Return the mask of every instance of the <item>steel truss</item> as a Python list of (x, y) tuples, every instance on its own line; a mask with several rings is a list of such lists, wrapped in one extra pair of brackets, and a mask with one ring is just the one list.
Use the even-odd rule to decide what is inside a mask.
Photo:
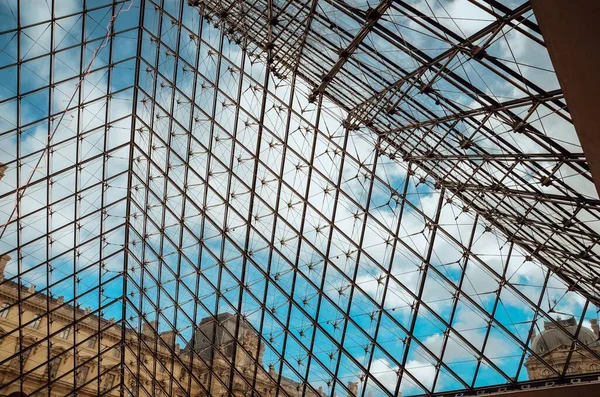
[[(598, 221), (597, 198), (582, 195), (578, 185), (565, 182), (562, 175), (580, 175), (582, 183), (593, 181), (586, 163), (570, 163), (571, 150), (544, 131), (538, 120), (550, 114), (571, 122), (560, 90), (547, 91), (495, 56), (499, 41), (513, 30), (543, 48), (538, 26), (531, 21), (531, 6), (527, 1), (512, 10), (495, 2), (471, 1), (473, 5), (485, 10), (493, 21), (466, 38), (461, 31), (449, 29), (431, 16), (403, 2), (383, 1), (376, 7), (351, 7), (337, 1), (325, 2), (318, 11), (311, 2), (286, 2), (276, 5), (268, 1), (251, 3), (194, 1), (203, 12), (223, 23), (235, 39), (242, 36), (256, 51), (271, 48), (274, 56), (266, 60), (279, 74), (287, 74), (292, 67), (313, 86), (311, 99), (322, 93), (348, 111), (346, 126), (350, 129), (368, 128), (382, 137), (381, 153), (392, 158), (409, 159), (424, 171), (428, 182), (435, 186), (445, 186), (475, 211), (538, 259), (591, 299), (597, 299), (597, 231), (586, 223)], [(433, 57), (401, 37), (400, 29), (414, 23), (448, 49)], [(469, 68), (492, 74), (488, 81), (500, 81), (515, 89), (514, 99), (503, 101), (470, 80)], [(383, 54), (379, 48), (391, 48), (410, 57), (417, 67), (409, 70)], [(529, 159), (536, 154), (523, 150), (526, 140), (536, 145), (536, 150), (548, 156), (543, 164)], [(293, 41), (294, 34), (304, 22), (312, 28), (308, 34)], [(491, 154), (515, 154), (513, 159), (480, 158)], [(468, 104), (447, 91), (451, 88), (473, 102)], [(273, 40), (265, 41), (267, 29), (276, 29)], [(520, 145), (505, 135), (522, 134)], [(332, 20), (324, 10), (339, 14), (338, 20)], [(274, 17), (269, 19), (266, 12), (271, 6)], [(352, 56), (360, 48), (361, 56)]]
[[(544, 43), (527, 1), (509, 7), (493, 0), (464, 1), (482, 16), (462, 23), (461, 16), (431, 2), (382, 1), (372, 6), (332, 0), (280, 1), (142, 0), (109, 2), (85, 0), (70, 7), (48, 0), (47, 9), (31, 16), (25, 2), (7, 1), (1, 10), (0, 73), (12, 76), (17, 83), (0, 85), (2, 164), (0, 254), (8, 256), (0, 291), (10, 323), (0, 322), (1, 343), (14, 343), (14, 349), (0, 361), (1, 392), (84, 394), (120, 393), (133, 396), (234, 394), (254, 395), (441, 395), (501, 391), (598, 379), (598, 374), (576, 375), (570, 370), (583, 356), (599, 360), (598, 351), (577, 341), (589, 321), (598, 318), (598, 201), (559, 86), (522, 70), (552, 71), (514, 56), (517, 39), (545, 53)], [(571, 344), (565, 364), (559, 364), (533, 351), (530, 343), (546, 322), (560, 328)], [(225, 350), (213, 331), (198, 328), (199, 323), (233, 312), (236, 326), (218, 330), (233, 341)], [(535, 358), (548, 373), (548, 380), (529, 381), (524, 363)], [(569, 332), (555, 316), (564, 312), (577, 318), (577, 332)], [(199, 340), (207, 340), (210, 356), (194, 348)], [(65, 369), (49, 377), (56, 359)], [(246, 329), (252, 329), (256, 343), (248, 343)], [(21, 379), (42, 379), (33, 388)], [(106, 389), (106, 378), (115, 375), (117, 380)]]

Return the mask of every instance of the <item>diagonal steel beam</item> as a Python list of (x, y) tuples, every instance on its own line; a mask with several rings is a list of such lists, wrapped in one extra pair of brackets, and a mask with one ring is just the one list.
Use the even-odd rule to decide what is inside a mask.
[(392, 3), (392, 0), (382, 0), (377, 7), (369, 9), (365, 13), (365, 17), (366, 23), (351, 41), (346, 48), (340, 51), (338, 59), (332, 68), (322, 77), (321, 82), (312, 92), (313, 96), (320, 93), (323, 93), (327, 87), (335, 77), (336, 75), (354, 53), (359, 46), (386, 12)]

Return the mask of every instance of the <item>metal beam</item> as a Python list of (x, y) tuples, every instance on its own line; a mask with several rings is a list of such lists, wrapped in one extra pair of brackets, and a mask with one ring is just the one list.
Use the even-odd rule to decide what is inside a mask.
[(600, 13), (600, 2), (593, 0), (579, 0), (576, 5), (570, 2), (559, 0), (531, 0), (532, 5), (560, 84), (563, 91), (583, 150), (588, 160), (597, 191), (600, 192), (600, 120), (597, 113), (600, 106), (600, 77), (598, 73), (600, 69), (600, 53), (597, 40), (600, 35), (600, 25), (597, 20)]

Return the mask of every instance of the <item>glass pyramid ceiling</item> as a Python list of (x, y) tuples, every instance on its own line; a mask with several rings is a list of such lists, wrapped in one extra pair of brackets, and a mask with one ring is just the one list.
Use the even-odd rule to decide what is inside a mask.
[[(454, 392), (504, 391), (547, 382), (532, 379), (525, 365), (536, 363), (548, 380), (588, 379), (572, 369), (582, 358), (600, 360), (593, 343), (576, 343), (598, 319), (598, 197), (530, 5), (523, 1), (462, 0), (448, 1), (205, 1), (1, 0), (0, 7), (0, 161), (4, 165), (0, 191), (0, 263), (3, 268), (0, 338), (7, 348), (0, 359), (0, 394), (32, 394), (215, 395), (440, 395)], [(558, 329), (568, 358), (560, 364), (531, 343), (548, 328)]]

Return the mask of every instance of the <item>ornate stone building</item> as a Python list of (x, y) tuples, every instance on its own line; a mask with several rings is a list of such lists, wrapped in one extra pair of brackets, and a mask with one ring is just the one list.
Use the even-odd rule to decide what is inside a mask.
[[(119, 364), (124, 350), (127, 370), (125, 376), (132, 396), (246, 396), (251, 387), (256, 370), (255, 390), (262, 396), (275, 396), (277, 374), (272, 366), (268, 369), (263, 368), (261, 348), (258, 358), (259, 366), (254, 365), (255, 360), (240, 348), (234, 349), (235, 342), (230, 336), (235, 326), (236, 316), (225, 313), (213, 318), (205, 318), (198, 324), (194, 346), (190, 343), (182, 350), (175, 342), (174, 332), (155, 333), (156, 322), (149, 322), (140, 335), (132, 330), (126, 330), (126, 348), (121, 350), (122, 327), (115, 322), (92, 315), (90, 309), (80, 309), (65, 303), (63, 297), (49, 298), (31, 288), (18, 287), (16, 283), (4, 279), (4, 268), (10, 258), (5, 256), (0, 259), (0, 371), (0, 396), (20, 391), (22, 386), (25, 395), (47, 395), (45, 391), (35, 393), (39, 389), (43, 389), (52, 381), (52, 396), (63, 396), (72, 393), (74, 387), (79, 389), (77, 396), (118, 396), (120, 376)], [(303, 384), (282, 377), (281, 386), (285, 391), (281, 396), (316, 396), (325, 394), (308, 391), (303, 394)], [(240, 345), (250, 352), (257, 351), (258, 338), (249, 325), (242, 323)], [(227, 393), (223, 384), (229, 385), (230, 362), (235, 349), (237, 354), (232, 394)], [(190, 367), (196, 379), (210, 389), (208, 395), (196, 382), (188, 381)], [(212, 361), (212, 372), (202, 363), (198, 356), (208, 363)], [(350, 383), (348, 389), (356, 393), (358, 384)], [(144, 357), (140, 370), (135, 357)], [(169, 382), (169, 376), (176, 376), (179, 382)], [(212, 373), (218, 374), (222, 380), (211, 379)], [(142, 350), (141, 355), (131, 353), (138, 348)], [(214, 332), (216, 344), (210, 344)], [(21, 302), (21, 315), (19, 315), (19, 294)], [(74, 318), (78, 319), (76, 327), (72, 326)], [(19, 337), (24, 348), (20, 350)], [(240, 376), (247, 376), (245, 382)]]
[[(559, 373), (563, 371), (568, 358), (572, 343), (570, 337), (561, 329), (551, 322), (544, 322), (544, 329), (540, 334), (532, 336), (532, 350), (547, 362), (551, 364)], [(571, 375), (600, 372), (600, 361), (580, 346), (577, 346), (570, 358), (567, 374)], [(599, 329), (597, 320), (591, 320), (592, 329), (581, 327), (578, 337), (579, 343), (587, 346), (600, 355)], [(534, 380), (554, 377), (555, 373), (533, 356), (529, 356), (525, 364), (530, 379)], [(563, 320), (556, 320), (569, 332), (575, 335), (577, 328), (577, 321), (573, 317)]]
[[(22, 389), (26, 396), (54, 380), (53, 395), (59, 396), (66, 395), (73, 390), (74, 385), (78, 387), (95, 377), (100, 380), (83, 386), (78, 395), (89, 396), (105, 393), (109, 395), (118, 395), (117, 381), (120, 377), (118, 367), (120, 360), (121, 350), (118, 343), (121, 338), (120, 328), (111, 320), (104, 320), (90, 314), (89, 309), (85, 310), (78, 309), (64, 303), (63, 297), (48, 300), (44, 294), (35, 294), (34, 288), (19, 288), (17, 284), (9, 280), (3, 280), (0, 286), (0, 395), (9, 395)], [(73, 317), (80, 319), (76, 330), (68, 325), (73, 323)], [(106, 329), (98, 341), (98, 325)], [(94, 374), (99, 367), (103, 372), (99, 378)], [(4, 256), (1, 261), (3, 268), (8, 258)], [(52, 315), (44, 315), (49, 308)], [(47, 337), (49, 332), (51, 336), (49, 345)], [(20, 295), (21, 305), (17, 304)], [(0, 275), (4, 279), (3, 269)], [(98, 357), (102, 360), (98, 366)]]
[[(255, 395), (274, 396), (278, 377), (272, 365), (265, 370), (262, 359), (264, 348), (259, 349), (259, 338), (248, 323), (241, 321), (240, 333), (241, 337), (237, 345), (231, 336), (235, 331), (236, 316), (226, 313), (202, 319), (196, 328), (194, 341), (181, 350), (173, 331), (158, 333), (157, 321), (149, 321), (142, 328), (141, 334), (131, 329), (124, 330), (118, 322), (93, 315), (91, 309), (81, 309), (66, 302), (62, 296), (54, 298), (5, 278), (5, 269), (11, 258), (5, 255), (0, 257), (0, 396), (48, 396), (47, 389), (51, 389), (51, 396), (75, 395), (80, 396), (121, 396), (120, 379), (124, 372), (128, 397), (149, 396), (203, 397), (212, 396), (247, 396), (254, 385)], [(280, 396), (324, 396), (321, 387), (316, 394), (308, 388), (303, 394), (304, 385), (282, 376), (279, 383), (283, 391)], [(350, 382), (347, 387), (354, 396), (358, 391), (358, 383)], [(236, 370), (232, 371), (231, 361), (235, 351)], [(0, 180), (7, 168), (0, 163)], [(121, 373), (121, 360), (124, 353), (125, 371)], [(258, 357), (253, 357), (245, 352), (258, 352)], [(232, 383), (229, 377), (231, 373), (235, 374)], [(213, 374), (218, 374), (220, 380), (215, 380)], [(230, 383), (234, 390), (227, 391)], [(125, 344), (120, 344), (125, 334)], [(136, 357), (143, 357), (140, 363)]]

